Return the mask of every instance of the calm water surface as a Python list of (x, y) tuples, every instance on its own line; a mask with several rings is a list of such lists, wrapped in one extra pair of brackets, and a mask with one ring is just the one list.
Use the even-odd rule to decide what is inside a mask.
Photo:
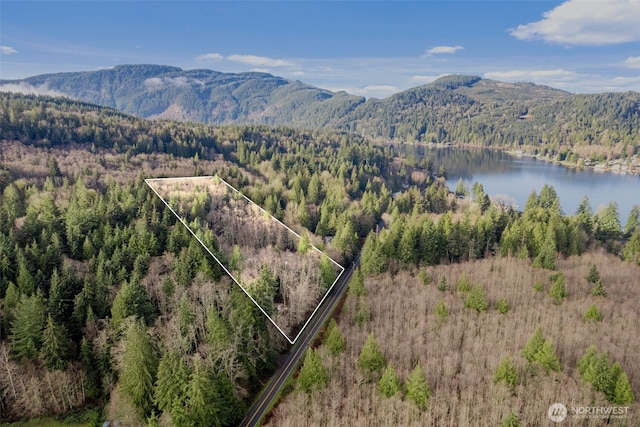
[(418, 163), (427, 155), (433, 160), (435, 172), (442, 164), (446, 169), (449, 187), (453, 192), (460, 177), (468, 182), (469, 189), (475, 180), (482, 184), (486, 193), (490, 195), (503, 195), (513, 199), (519, 209), (523, 209), (528, 196), (534, 190), (538, 193), (545, 184), (553, 186), (558, 193), (563, 211), (568, 214), (574, 214), (583, 196), (588, 195), (593, 212), (613, 201), (618, 203), (621, 223), (623, 227), (633, 204), (640, 204), (640, 176), (635, 176), (596, 171), (589, 169), (577, 170), (527, 157), (518, 158), (503, 152), (483, 149), (432, 148), (424, 146), (398, 146), (397, 151), (405, 155), (413, 155)]

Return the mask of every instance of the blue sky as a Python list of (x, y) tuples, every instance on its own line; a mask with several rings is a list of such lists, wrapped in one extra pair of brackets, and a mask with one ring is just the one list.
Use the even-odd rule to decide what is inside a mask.
[(347, 1), (335, 2), (281, 1), (277, 2), (217, 1), (0, 1), (0, 79), (14, 79), (50, 72), (94, 70), (121, 64), (147, 63), (173, 65), (186, 69), (203, 68), (229, 72), (259, 70), (336, 91), (343, 90), (353, 94), (382, 98), (401, 90), (427, 83), (444, 74), (471, 74), (503, 81), (531, 81), (577, 92), (640, 90), (640, 0), (498, 1)]

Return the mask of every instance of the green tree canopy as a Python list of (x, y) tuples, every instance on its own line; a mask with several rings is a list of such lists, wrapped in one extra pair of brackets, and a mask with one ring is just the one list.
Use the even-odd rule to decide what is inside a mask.
[(475, 285), (471, 290), (465, 300), (465, 307), (475, 310), (479, 313), (486, 311), (488, 308), (488, 303), (484, 291), (480, 285)]
[(50, 315), (48, 315), (42, 336), (42, 347), (40, 351), (40, 354), (45, 364), (49, 370), (59, 370), (65, 368), (65, 363), (69, 353), (70, 343), (65, 330), (63, 327), (55, 323)]
[(431, 393), (430, 387), (424, 372), (420, 364), (417, 364), (413, 371), (410, 374), (406, 382), (407, 398), (416, 404), (420, 409), (425, 410), (427, 409)]
[(122, 370), (120, 374), (120, 383), (122, 392), (131, 399), (131, 401), (138, 410), (141, 416), (145, 417), (148, 416), (153, 408), (154, 385), (156, 380), (156, 375), (158, 364), (157, 357), (149, 336), (143, 324), (137, 321), (129, 326), (124, 339), (125, 345), (125, 350), (122, 361)]
[(507, 355), (502, 358), (499, 364), (494, 372), (494, 382), (498, 383), (502, 382), (513, 392), (519, 381), (519, 377), (515, 367), (509, 356)]
[(336, 321), (332, 318), (329, 322), (325, 335), (324, 340), (324, 344), (332, 355), (336, 356), (343, 352), (345, 347), (345, 342), (339, 327)]
[(400, 385), (395, 368), (390, 362), (386, 367), (382, 376), (378, 384), (378, 389), (381, 394), (386, 397), (392, 397), (400, 392)]
[(374, 334), (372, 332), (368, 337), (364, 344), (358, 359), (358, 366), (367, 374), (379, 373), (385, 366), (386, 362), (384, 355), (380, 350)]
[(376, 274), (385, 271), (386, 267), (386, 258), (383, 252), (376, 234), (371, 230), (366, 239), (362, 250), (361, 259), (361, 265), (362, 271), (366, 274)]
[(315, 390), (325, 387), (328, 383), (329, 377), (327, 370), (324, 368), (319, 351), (313, 349), (309, 349), (306, 354), (303, 365), (300, 370), (297, 380), (298, 385), (301, 390), (309, 394)]
[(42, 296), (36, 293), (30, 296), (21, 296), (20, 301), (15, 310), (15, 319), (12, 325), (10, 338), (11, 342), (11, 347), (18, 359), (34, 359), (38, 356), (42, 341), (43, 328), (45, 327), (45, 309)]

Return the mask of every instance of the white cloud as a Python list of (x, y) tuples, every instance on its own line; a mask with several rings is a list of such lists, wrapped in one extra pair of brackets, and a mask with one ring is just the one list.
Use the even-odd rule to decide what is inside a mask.
[(511, 35), (521, 40), (531, 40), (540, 39), (548, 42), (569, 45), (591, 45), (598, 46), (636, 41), (640, 41), (640, 1), (634, 0), (601, 0), (597, 1), (579, 0), (569, 0), (549, 11), (545, 12), (542, 20), (522, 25), (508, 31)]
[(152, 90), (162, 88), (162, 87), (172, 85), (180, 87), (188, 85), (193, 83), (203, 85), (204, 83), (200, 80), (189, 78), (182, 76), (173, 78), (171, 77), (157, 77), (149, 78), (144, 81), (144, 84), (147, 88)]
[(332, 87), (327, 89), (333, 92), (339, 92), (343, 91), (353, 95), (363, 96), (370, 97), (376, 97), (380, 98), (388, 96), (399, 91), (399, 87), (392, 85), (369, 85), (362, 87), (353, 87), (349, 88), (343, 87)]
[(180, 77), (170, 78), (166, 78), (170, 83), (175, 85), (178, 86), (185, 86), (189, 83), (191, 79), (187, 79), (189, 78), (182, 76), (178, 76)]
[(437, 46), (430, 49), (426, 51), (426, 55), (445, 54), (451, 54), (463, 49), (465, 49), (461, 46), (458, 45), (454, 46)]
[(12, 54), (14, 54), (18, 52), (17, 50), (9, 46), (0, 46), (0, 53), (7, 55)]
[(636, 57), (628, 57), (623, 63), (624, 66), (630, 68), (636, 69), (640, 69), (640, 56)]
[(303, 71), (295, 71), (291, 73), (291, 75), (298, 76), (304, 76), (305, 74), (305, 72)]
[(575, 72), (562, 69), (557, 69), (553, 70), (520, 70), (500, 71), (488, 72), (484, 73), (484, 78), (505, 81), (533, 82), (546, 84), (573, 81), (580, 77), (580, 74)]
[(366, 92), (388, 92), (393, 93), (398, 91), (398, 87), (391, 85), (368, 85), (362, 89)]
[(7, 92), (27, 94), (55, 96), (70, 97), (68, 94), (54, 90), (48, 88), (48, 84), (43, 84), (38, 86), (34, 86), (28, 83), (24, 82), (20, 82), (16, 84), (11, 83), (0, 85), (0, 92)]
[(269, 69), (265, 68), (255, 68), (250, 70), (250, 71), (260, 73), (269, 73)]
[(611, 83), (616, 87), (620, 89), (626, 89), (631, 90), (638, 91), (638, 87), (640, 87), (640, 76), (635, 76), (631, 77), (615, 77), (611, 79)]
[(293, 62), (281, 59), (277, 59), (266, 57), (251, 55), (239, 55), (235, 54), (227, 57), (228, 60), (245, 64), (257, 67), (287, 67), (296, 65)]
[(144, 81), (144, 85), (148, 87), (149, 88), (158, 88), (162, 86), (163, 86), (163, 78), (154, 77), (153, 78), (149, 78)]
[(413, 81), (418, 82), (423, 84), (430, 83), (440, 78), (445, 76), (449, 74), (441, 74), (439, 75), (415, 75), (410, 79)]
[(196, 57), (195, 59), (199, 61), (210, 60), (217, 60), (215, 61), (221, 60), (224, 58), (221, 54), (217, 53), (205, 53), (207, 54), (202, 54)]

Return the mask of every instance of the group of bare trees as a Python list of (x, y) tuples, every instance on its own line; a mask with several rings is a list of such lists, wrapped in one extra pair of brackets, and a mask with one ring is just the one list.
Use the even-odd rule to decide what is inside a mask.
[[(638, 267), (604, 253), (591, 252), (558, 261), (558, 271), (564, 275), (567, 297), (558, 306), (549, 294), (554, 279), (548, 270), (532, 268), (530, 262), (511, 257), (497, 257), (458, 264), (436, 266), (391, 275), (387, 273), (365, 278), (365, 296), (349, 295), (338, 323), (346, 340), (345, 353), (333, 357), (324, 345), (318, 349), (330, 377), (328, 386), (310, 394), (295, 392), (289, 395), (274, 410), (269, 425), (288, 426), (339, 425), (401, 425), (416, 426), (501, 425), (512, 414), (523, 425), (543, 425), (547, 421), (547, 409), (552, 403), (561, 402), (568, 406), (607, 406), (616, 405), (582, 378), (578, 368), (579, 362), (591, 344), (606, 355), (610, 363), (617, 362), (626, 374), (635, 396), (640, 395), (640, 344), (634, 335), (640, 326)], [(386, 398), (381, 392), (378, 383), (365, 378), (357, 364), (366, 342), (373, 333), (386, 360), (395, 370), (400, 383), (405, 383), (417, 363), (423, 367), (432, 393), (427, 409), (422, 411), (401, 393)], [(548, 370), (538, 361), (529, 362), (522, 351), (538, 328), (559, 361), (559, 371)], [(461, 281), (480, 287), (486, 296), (487, 310), (481, 313), (464, 305), (471, 291)], [(505, 357), (513, 364), (517, 380), (511, 385), (496, 380), (494, 374)], [(608, 296), (591, 295), (592, 284), (587, 280), (590, 268), (595, 264)], [(640, 420), (640, 404), (631, 402), (627, 418), (612, 422), (635, 426)], [(591, 305), (596, 305), (603, 317), (596, 323), (584, 320), (585, 313)], [(366, 322), (357, 322), (359, 306), (364, 299), (371, 313)], [(600, 426), (607, 420), (593, 418), (576, 420), (576, 425)], [(500, 310), (500, 300), (508, 301), (509, 311)], [(438, 290), (440, 281), (447, 282), (446, 290)]]
[[(149, 183), (169, 204), (174, 206), (187, 224), (197, 223), (199, 228), (214, 231), (216, 248), (210, 248), (214, 254), (218, 251), (220, 260), (243, 287), (287, 334), (291, 338), (295, 337), (310, 314), (318, 304), (331, 283), (324, 283), (321, 268), (321, 254), (315, 250), (310, 250), (308, 234), (301, 238), (307, 243), (303, 246), (299, 237), (257, 206), (229, 187), (219, 178), (195, 177), (190, 179), (154, 180)], [(275, 282), (272, 290), (257, 289), (263, 266), (268, 266)], [(340, 268), (329, 261), (334, 279), (339, 274)]]

